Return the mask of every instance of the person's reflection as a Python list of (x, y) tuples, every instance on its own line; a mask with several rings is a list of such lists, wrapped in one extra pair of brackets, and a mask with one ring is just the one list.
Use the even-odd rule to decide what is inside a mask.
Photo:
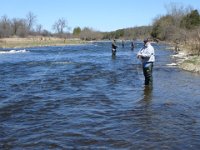
[(116, 55), (112, 55), (112, 59), (115, 60), (116, 59)]
[(156, 123), (157, 119), (155, 119), (154, 114), (154, 110), (151, 103), (152, 103), (152, 93), (153, 89), (152, 86), (144, 86), (143, 93), (143, 97), (140, 101), (140, 104), (138, 108), (137, 107), (137, 112), (134, 112), (140, 114), (137, 118), (138, 124), (139, 124), (141, 129), (140, 130), (144, 131), (144, 134), (145, 132), (150, 133), (148, 132), (152, 130), (153, 127), (154, 129), (154, 124)]
[(148, 102), (151, 102), (152, 98), (152, 92), (153, 88), (152, 85), (148, 85), (150, 86), (144, 86), (144, 96), (142, 100), (142, 101), (150, 103)]

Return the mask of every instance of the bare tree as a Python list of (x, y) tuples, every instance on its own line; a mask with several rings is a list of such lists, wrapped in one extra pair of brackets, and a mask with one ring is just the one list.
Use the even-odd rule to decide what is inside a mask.
[(19, 27), (16, 33), (16, 35), (22, 37), (26, 37), (29, 33), (28, 26), (27, 28), (26, 20), (24, 19), (20, 19), (19, 22)]
[(0, 21), (0, 37), (8, 37), (12, 35), (12, 30), (10, 18), (9, 20), (8, 18), (5, 14), (4, 17), (3, 15)]
[(29, 32), (30, 31), (31, 31), (33, 27), (36, 22), (36, 16), (31, 12), (29, 12), (26, 16), (27, 24)]
[(59, 20), (55, 22), (53, 26), (53, 30), (57, 31), (56, 32), (56, 33), (61, 34), (65, 33), (64, 32), (64, 29), (69, 27), (67, 25), (67, 20), (66, 20), (62, 18), (61, 19), (57, 19)]
[(36, 30), (37, 34), (41, 34), (42, 30), (42, 26), (43, 25), (39, 24), (36, 26)]
[(24, 19), (13, 18), (12, 21), (12, 22), (13, 35), (16, 35), (20, 36), (21, 35), (25, 35), (26, 32), (27, 34), (28, 30), (28, 26), (27, 28), (26, 20)]
[(15, 36), (20, 25), (19, 19), (15, 18), (13, 18), (12, 23), (13, 31), (13, 33)]

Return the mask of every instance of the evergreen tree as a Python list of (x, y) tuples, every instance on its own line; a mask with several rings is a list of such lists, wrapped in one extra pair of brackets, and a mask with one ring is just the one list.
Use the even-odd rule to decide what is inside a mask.
[(80, 35), (81, 31), (81, 28), (80, 27), (76, 27), (75, 29), (74, 27), (73, 34), (74, 35)]
[(191, 13), (188, 14), (184, 17), (183, 18), (181, 21), (181, 27), (184, 28), (189, 29), (193, 29), (198, 26), (200, 26), (200, 16), (198, 10), (192, 10)]

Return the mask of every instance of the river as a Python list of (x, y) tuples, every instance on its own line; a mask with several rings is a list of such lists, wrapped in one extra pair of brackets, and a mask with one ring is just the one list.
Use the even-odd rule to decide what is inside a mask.
[(136, 59), (136, 54), (142, 44), (139, 40), (136, 44), (136, 48), (132, 51), (130, 47), (130, 43), (125, 43), (125, 48), (122, 48), (120, 44), (115, 57), (111, 57), (111, 42), (96, 42), (83, 45), (75, 45), (48, 47), (37, 47), (22, 49), (0, 49), (0, 149), (111, 149), (199, 149), (200, 145), (200, 75), (184, 71), (174, 66), (166, 65), (175, 61), (170, 56), (173, 52), (164, 45), (160, 44), (153, 44), (156, 55), (156, 60), (153, 71), (153, 77), (154, 81), (152, 87), (144, 86), (144, 79), (141, 66), (140, 61)]

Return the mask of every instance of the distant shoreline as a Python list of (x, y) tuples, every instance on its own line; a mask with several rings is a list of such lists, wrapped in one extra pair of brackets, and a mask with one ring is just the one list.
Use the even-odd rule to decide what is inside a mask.
[(80, 39), (75, 39), (77, 38), (71, 39), (58, 38), (50, 37), (43, 37), (37, 36), (39, 37), (34, 37), (20, 38), (16, 37), (10, 38), (1, 38), (0, 41), (0, 48), (4, 48), (2, 49), (9, 48), (21, 48), (34, 47), (51, 46), (74, 45), (79, 44), (83, 44), (87, 43), (87, 42)]

